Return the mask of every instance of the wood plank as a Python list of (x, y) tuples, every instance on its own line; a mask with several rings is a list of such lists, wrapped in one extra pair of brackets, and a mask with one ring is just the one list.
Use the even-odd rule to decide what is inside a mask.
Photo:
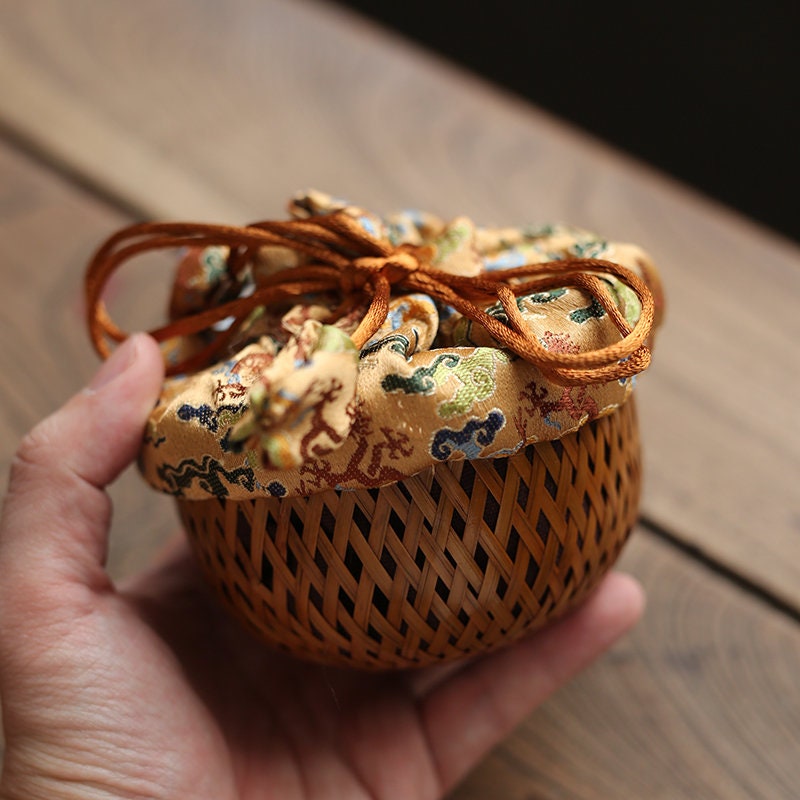
[[(515, 800), (569, 798), (726, 798), (792, 798), (800, 776), (795, 744), (800, 738), (800, 712), (793, 702), (800, 659), (800, 632), (795, 624), (690, 561), (688, 557), (639, 532), (624, 557), (624, 565), (644, 581), (651, 595), (647, 618), (628, 639), (535, 714), (462, 784), (454, 796), (460, 800), (498, 796)], [(0, 143), (0, 293), (5, 308), (0, 318), (0, 338), (19, 345), (0, 349), (0, 368), (15, 379), (5, 385), (0, 420), (0, 454), (4, 471), (15, 443), (27, 428), (83, 384), (96, 364), (84, 335), (79, 303), (84, 256), (103, 232), (125, 222), (122, 216)], [(130, 574), (144, 564), (175, 525), (171, 501), (148, 490), (133, 472), (113, 489), (116, 507), (111, 565), (114, 575)], [(149, 274), (128, 273), (116, 290), (131, 306), (152, 305)]]
[(800, 504), (795, 478), (800, 461), (800, 426), (793, 424), (800, 384), (796, 343), (800, 337), (800, 259), (796, 248), (670, 181), (339, 9), (312, 2), (241, 0), (224, 4), (95, 2), (0, 3), (0, 121), (36, 148), (151, 215), (236, 221), (282, 215), (284, 200), (296, 189), (314, 184), (381, 210), (416, 204), (445, 214), (466, 213), (483, 222), (562, 219), (648, 246), (663, 268), (671, 305), (653, 371), (641, 383), (649, 478), (644, 505), (646, 517), (800, 609), (800, 560), (796, 559)]

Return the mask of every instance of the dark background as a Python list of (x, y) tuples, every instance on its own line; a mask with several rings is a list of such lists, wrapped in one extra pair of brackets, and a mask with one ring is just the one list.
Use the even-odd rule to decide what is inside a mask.
[(675, 2), (667, 4), (565, 0), (558, 2), (457, 2), (453, 0), (338, 0), (612, 143), (794, 239), (800, 240), (797, 199), (800, 130), (797, 87), (800, 80), (800, 3), (758, 2)]

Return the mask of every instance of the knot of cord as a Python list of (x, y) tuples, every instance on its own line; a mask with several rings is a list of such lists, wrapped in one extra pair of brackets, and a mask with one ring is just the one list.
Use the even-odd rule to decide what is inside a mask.
[(418, 248), (408, 245), (404, 245), (391, 251), (388, 255), (374, 256), (361, 256), (344, 266), (341, 273), (340, 284), (343, 294), (347, 295), (364, 290), (367, 284), (373, 282), (377, 276), (387, 281), (390, 287), (402, 284), (407, 277), (421, 268), (422, 248)]

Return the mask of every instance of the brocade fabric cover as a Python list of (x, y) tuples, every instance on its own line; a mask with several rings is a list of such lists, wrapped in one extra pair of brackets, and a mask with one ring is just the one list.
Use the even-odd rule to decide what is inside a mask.
[[(443, 461), (508, 456), (529, 443), (559, 438), (627, 402), (636, 377), (585, 386), (563, 386), (545, 378), (536, 366), (499, 347), (483, 328), (422, 294), (393, 295), (386, 323), (359, 352), (350, 338), (365, 310), (359, 307), (331, 325), (323, 323), (338, 300), (325, 296), (311, 296), (305, 304), (257, 309), (234, 344), (230, 357), (200, 372), (169, 378), (149, 419), (139, 464), (143, 475), (156, 489), (188, 499), (307, 495), (330, 489), (372, 488), (402, 479)], [(295, 219), (345, 210), (369, 233), (393, 244), (432, 245), (435, 269), (465, 275), (572, 257), (612, 260), (656, 284), (658, 275), (648, 255), (637, 245), (611, 242), (585, 231), (561, 225), (520, 228), (480, 228), (465, 216), (446, 222), (430, 214), (408, 211), (381, 217), (318, 192), (310, 192), (293, 199), (289, 211)], [(539, 343), (552, 352), (580, 353), (619, 341), (621, 335), (600, 304), (582, 289), (564, 287), (517, 298), (519, 308)], [(225, 247), (188, 250), (177, 269), (171, 312), (174, 317), (194, 311), (213, 291), (227, 267)], [(249, 277), (256, 288), (260, 278), (301, 263), (304, 257), (283, 247), (263, 247)], [(627, 322), (635, 324), (641, 305), (633, 291), (613, 276), (603, 278)], [(184, 340), (165, 344), (167, 360), (183, 355), (193, 342)], [(486, 310), (503, 321), (500, 304)]]

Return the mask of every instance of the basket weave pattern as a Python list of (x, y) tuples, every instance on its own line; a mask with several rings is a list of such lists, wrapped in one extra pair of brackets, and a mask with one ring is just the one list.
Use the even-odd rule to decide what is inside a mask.
[(178, 501), (181, 515), (205, 574), (235, 614), (270, 643), (297, 655), (324, 663), (376, 669), (417, 666), (483, 652), (538, 628), (579, 602), (613, 564), (636, 519), (641, 477), (639, 439), (633, 400), (561, 439), (531, 445), (509, 458), (446, 462), (398, 483), (371, 490), (329, 491), (308, 497)]

